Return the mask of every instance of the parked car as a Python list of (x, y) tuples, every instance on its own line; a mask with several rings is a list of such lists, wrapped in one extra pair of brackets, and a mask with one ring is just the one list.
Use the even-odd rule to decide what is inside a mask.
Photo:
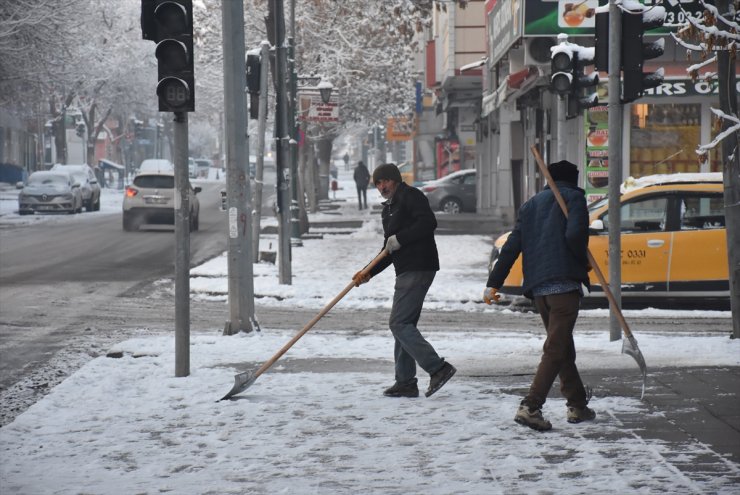
[(144, 159), (138, 169), (137, 173), (146, 172), (167, 171), (174, 172), (174, 164), (166, 159)]
[(81, 212), (83, 203), (79, 182), (76, 182), (72, 175), (65, 171), (37, 171), (30, 174), (25, 184), (19, 183), (22, 188), (18, 197), (20, 215), (32, 214), (36, 212), (66, 212), (71, 214)]
[(100, 200), (101, 190), (94, 172), (91, 167), (86, 164), (65, 165), (61, 164), (55, 164), (51, 170), (54, 171), (67, 171), (72, 175), (76, 182), (80, 182), (80, 189), (84, 206), (87, 211), (100, 211)]
[[(649, 176), (625, 183), (622, 187), (621, 205), (621, 292), (623, 301), (644, 304), (652, 301), (729, 304), (729, 288), (728, 261), (722, 177), (720, 173), (678, 174)], [(590, 229), (589, 248), (607, 280), (609, 276), (608, 263), (608, 198), (603, 198), (589, 205)], [(511, 295), (521, 295), (522, 274), (521, 259), (517, 259), (500, 292)], [(592, 289), (586, 299), (605, 300), (605, 295), (593, 271), (590, 276)], [(495, 240), (489, 268), (490, 272), (507, 237), (508, 233)]]
[(208, 178), (210, 169), (214, 166), (211, 160), (203, 158), (197, 158), (195, 160), (197, 167), (197, 176), (203, 178)]
[(476, 171), (471, 169), (454, 172), (437, 180), (429, 181), (422, 185), (420, 189), (424, 192), (433, 210), (454, 214), (465, 211), (474, 212), (476, 208)]
[[(170, 171), (153, 171), (151, 172), (141, 172), (135, 176), (131, 184), (125, 190), (123, 202), (123, 231), (137, 231), (142, 224), (174, 224), (175, 186), (174, 173)], [(190, 186), (190, 230), (196, 232), (199, 228), (199, 201), (196, 195), (201, 191), (201, 187)]]

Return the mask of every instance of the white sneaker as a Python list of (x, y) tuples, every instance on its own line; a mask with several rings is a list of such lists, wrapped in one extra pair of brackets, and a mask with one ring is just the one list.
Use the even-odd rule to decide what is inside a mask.
[(529, 427), (538, 431), (546, 431), (551, 429), (552, 427), (551, 423), (544, 418), (540, 409), (534, 410), (530, 410), (528, 406), (524, 405), (520, 405), (514, 419), (518, 423)]

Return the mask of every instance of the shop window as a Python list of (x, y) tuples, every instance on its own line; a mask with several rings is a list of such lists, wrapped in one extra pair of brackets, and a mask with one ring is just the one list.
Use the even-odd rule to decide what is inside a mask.
[(630, 154), (630, 169), (629, 174), (635, 178), (653, 174), (666, 174), (684, 172), (699, 172), (701, 168), (701, 160), (695, 152), (700, 143), (700, 126), (701, 104), (633, 104), (631, 111)]
[[(723, 172), (721, 156), (722, 150), (722, 144), (720, 143), (709, 152), (709, 172)], [(711, 140), (713, 140), (722, 130), (722, 119), (716, 115), (712, 113)]]

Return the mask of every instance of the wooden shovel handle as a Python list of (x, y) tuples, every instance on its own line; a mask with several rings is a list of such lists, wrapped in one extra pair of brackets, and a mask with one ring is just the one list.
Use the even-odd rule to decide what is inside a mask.
[[(355, 286), (355, 282), (352, 281), (333, 299), (286, 344), (272, 357), (261, 366), (255, 373), (254, 378), (258, 377), (269, 368), (284, 354), (328, 312)], [(384, 248), (361, 272), (365, 275), (386, 256), (388, 255), (388, 251)]]
[[(597, 277), (612, 307), (616, 311), (616, 315), (619, 322), (628, 338), (632, 338), (632, 333), (630, 329), (602, 272), (595, 260), (589, 248), (587, 248), (587, 258)], [(560, 206), (566, 218), (568, 218), (567, 207), (563, 198), (557, 186), (551, 176), (537, 148), (534, 145), (530, 148), (541, 171), (542, 172), (555, 196), (556, 200)]]

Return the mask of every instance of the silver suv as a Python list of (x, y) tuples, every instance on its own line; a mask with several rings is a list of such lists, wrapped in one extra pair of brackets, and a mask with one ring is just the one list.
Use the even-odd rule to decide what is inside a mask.
[[(141, 172), (134, 177), (132, 184), (126, 187), (123, 202), (123, 231), (137, 231), (142, 224), (174, 224), (175, 188), (174, 175), (172, 171), (152, 171), (150, 172)], [(199, 227), (199, 201), (196, 195), (201, 191), (201, 187), (190, 187), (190, 231), (197, 231)]]

